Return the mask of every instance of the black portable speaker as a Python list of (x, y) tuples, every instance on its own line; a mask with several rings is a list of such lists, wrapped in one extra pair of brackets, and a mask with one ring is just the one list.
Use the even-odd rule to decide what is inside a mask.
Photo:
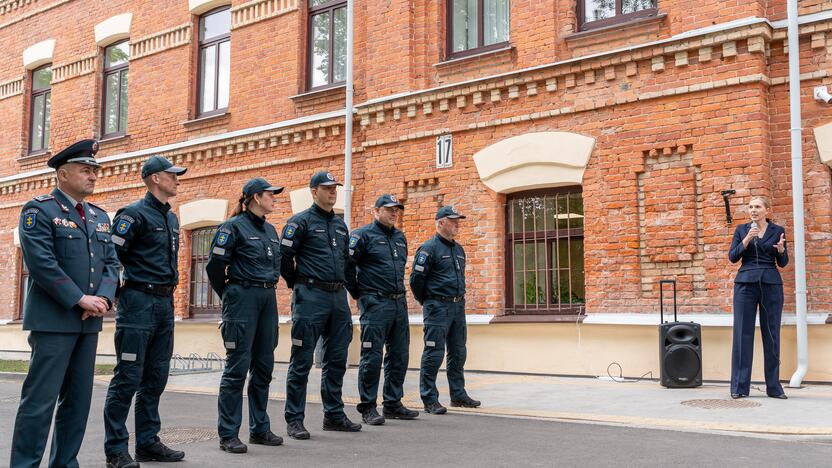
[[(677, 322), (676, 280), (659, 280), (660, 323), (659, 330), (660, 382), (662, 386), (669, 388), (690, 388), (702, 385), (702, 362), (701, 325), (693, 322)], [(673, 303), (674, 321), (665, 323), (663, 319), (663, 297), (665, 284), (671, 284), (673, 288)]]

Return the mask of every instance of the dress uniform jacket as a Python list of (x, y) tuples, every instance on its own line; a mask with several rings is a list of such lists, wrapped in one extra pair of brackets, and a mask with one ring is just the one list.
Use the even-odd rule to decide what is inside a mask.
[(53, 439), (49, 467), (79, 466), (76, 459), (84, 435), (90, 406), (98, 333), (101, 329), (102, 318), (88, 318), (82, 321), (83, 310), (77, 305), (83, 295), (100, 296), (112, 304), (117, 285), (118, 261), (109, 236), (110, 219), (104, 210), (90, 203), (81, 203), (85, 221), (64, 193), (57, 189), (50, 194), (37, 197), (24, 206), (20, 218), (19, 229), (23, 258), (30, 271), (27, 287), (27, 299), (24, 311), (23, 330), (30, 330), (29, 342), (32, 352), (29, 371), (23, 385), (20, 405), (15, 422), (10, 467), (39, 467), (45, 448), (56, 402), (58, 407), (55, 417), (55, 433), (62, 436)]

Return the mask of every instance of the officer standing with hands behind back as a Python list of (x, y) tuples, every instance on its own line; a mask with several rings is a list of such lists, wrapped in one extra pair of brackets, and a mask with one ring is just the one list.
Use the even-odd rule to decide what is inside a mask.
[[(356, 265), (357, 277), (347, 279), (358, 283), (351, 290), (359, 292), (357, 298), (361, 314), (361, 354), (358, 378), (359, 393), (361, 401), (357, 408), (364, 422), (371, 425), (385, 424), (385, 418), (396, 419), (415, 419), (419, 413), (402, 406), (403, 386), (409, 358), (409, 323), (404, 282), (405, 268), (407, 256), (407, 242), (403, 232), (394, 227), (405, 207), (392, 195), (382, 195), (376, 202), (374, 210), (374, 222), (356, 230), (351, 235), (349, 249), (350, 261)], [(378, 386), (383, 353), (384, 360), (383, 416), (376, 410)]]
[(109, 236), (109, 217), (103, 209), (84, 201), (94, 191), (99, 165), (94, 158), (98, 148), (97, 141), (88, 139), (77, 142), (50, 158), (46, 165), (56, 170), (57, 188), (49, 195), (41, 195), (25, 204), (21, 213), (19, 230), (23, 259), (30, 271), (22, 328), (30, 331), (28, 341), (32, 350), (28, 371), (22, 387), (20, 403), (14, 423), (10, 467), (39, 467), (44, 453), (54, 413), (54, 433), (48, 467), (78, 467), (77, 457), (85, 433), (91, 400), (98, 334), (102, 328), (102, 317), (114, 300), (118, 274), (118, 261)]
[(442, 206), (435, 216), (437, 234), (428, 240), (417, 250), (410, 278), (410, 286), (415, 298), (423, 306), (424, 328), (424, 349), (421, 362), (420, 381), (420, 391), (426, 412), (433, 414), (444, 414), (448, 410), (437, 401), (439, 396), (436, 384), (436, 377), (447, 346), (447, 376), (450, 389), (452, 406), (472, 408), (480, 407), (481, 402), (471, 399), (465, 390), (464, 379), (464, 366), (467, 354), (466, 346), (465, 289), (465, 253), (461, 245), (455, 241), (459, 228), (459, 220), (467, 218), (460, 214), (451, 206)]
[(206, 270), (211, 286), (222, 299), (222, 316), (221, 333), (227, 356), (218, 397), (218, 428), (221, 449), (230, 453), (246, 453), (248, 447), (238, 439), (242, 417), (243, 389), (248, 374), (249, 443), (278, 447), (284, 440), (272, 432), (267, 411), (268, 395), (274, 364), (274, 350), (277, 345), (277, 307), (274, 289), (280, 275), (279, 240), (276, 230), (266, 219), (266, 215), (274, 211), (275, 195), (283, 192), (283, 187), (273, 186), (263, 178), (255, 178), (245, 183), (240, 199), (229, 220), (219, 227), (213, 241)]
[(108, 468), (138, 467), (129, 454), (126, 421), (133, 397), (135, 396), (136, 461), (174, 462), (184, 459), (184, 452), (170, 449), (157, 438), (160, 428), (159, 401), (167, 382), (172, 351), (174, 326), (173, 293), (178, 281), (179, 223), (167, 200), (176, 196), (179, 183), (178, 176), (184, 174), (187, 169), (175, 166), (163, 156), (152, 156), (142, 165), (141, 176), (148, 191), (142, 199), (117, 211), (112, 228), (112, 239), (124, 269), (124, 283), (120, 293), (116, 316), (115, 347), (117, 363), (107, 394), (104, 411), (105, 435), (105, 451)]
[(348, 229), (343, 220), (334, 213), (333, 208), (337, 199), (337, 182), (331, 173), (319, 170), (310, 179), (310, 188), (314, 202), (310, 208), (290, 218), (284, 227), (281, 242), (281, 275), (292, 290), (292, 343), (290, 361), (287, 377), (287, 393), (285, 409), (288, 436), (300, 440), (310, 439), (310, 434), (303, 425), (309, 371), (313, 363), (313, 354), (318, 338), (323, 336), (323, 351), (321, 393), (324, 410), (323, 430), (331, 431), (358, 432), (362, 425), (351, 422), (345, 414), (342, 396), (343, 377), (346, 371), (348, 346), (352, 338), (352, 320), (345, 288), (346, 278), (354, 277), (354, 267), (348, 261)]

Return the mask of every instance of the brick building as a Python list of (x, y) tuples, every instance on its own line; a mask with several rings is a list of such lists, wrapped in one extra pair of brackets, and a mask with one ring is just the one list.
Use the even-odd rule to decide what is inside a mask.
[[(732, 279), (736, 268), (727, 262), (728, 242), (752, 193), (772, 197), (774, 220), (792, 232), (787, 53), (801, 53), (810, 356), (809, 380), (832, 380), (832, 366), (818, 356), (829, 355), (832, 326), (824, 324), (832, 310), (831, 212), (832, 109), (812, 99), (812, 87), (832, 84), (832, 1), (800, 0), (800, 47), (786, 44), (785, 1), (568, 0), (363, 0), (356, 2), (353, 228), (371, 220), (370, 205), (381, 192), (392, 192), (407, 204), (402, 227), (413, 251), (432, 233), (435, 208), (450, 203), (469, 216), (460, 235), (468, 253), (469, 368), (571, 374), (601, 374), (611, 360), (623, 363), (625, 373), (638, 374), (659, 368), (655, 351), (659, 278), (678, 280), (680, 313), (704, 324), (705, 378), (726, 378), (729, 370)], [(216, 323), (219, 301), (209, 291), (203, 269), (213, 229), (226, 217), (244, 181), (258, 175), (289, 188), (270, 220), (278, 225), (309, 204), (308, 176), (322, 167), (344, 177), (345, 0), (168, 0), (164, 1), (2, 0), (0, 6), (0, 275), (1, 349), (28, 349), (18, 322), (26, 273), (14, 231), (21, 206), (34, 196), (51, 191), (55, 181), (44, 165), (50, 154), (81, 138), (100, 138), (102, 170), (93, 202), (112, 212), (144, 193), (138, 170), (147, 155), (162, 154), (189, 168), (173, 206), (181, 217), (180, 284), (176, 292), (177, 352), (220, 350)], [(785, 270), (787, 301), (783, 334), (784, 377), (794, 366), (793, 268)], [(419, 310), (412, 299), (414, 366), (421, 350)], [(727, 223), (721, 191), (737, 190), (729, 199), (734, 221)], [(289, 290), (278, 287), (281, 316), (288, 315)], [(110, 352), (112, 339), (101, 337), (101, 353)], [(277, 358), (289, 358), (284, 338)]]

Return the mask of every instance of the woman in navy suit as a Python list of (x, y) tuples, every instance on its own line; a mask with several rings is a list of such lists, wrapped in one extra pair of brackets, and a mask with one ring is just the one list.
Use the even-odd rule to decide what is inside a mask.
[(760, 326), (763, 346), (766, 392), (769, 397), (783, 399), (787, 398), (779, 381), (780, 329), (784, 298), (782, 278), (777, 267), (785, 267), (788, 263), (784, 228), (771, 222), (766, 216), (771, 206), (767, 198), (758, 196), (751, 199), (748, 206), (751, 221), (736, 228), (729, 251), (729, 259), (733, 264), (741, 260), (741, 265), (735, 279), (733, 303), (733, 338), (731, 384), (731, 397), (735, 399), (749, 396), (756, 315), (760, 309)]

